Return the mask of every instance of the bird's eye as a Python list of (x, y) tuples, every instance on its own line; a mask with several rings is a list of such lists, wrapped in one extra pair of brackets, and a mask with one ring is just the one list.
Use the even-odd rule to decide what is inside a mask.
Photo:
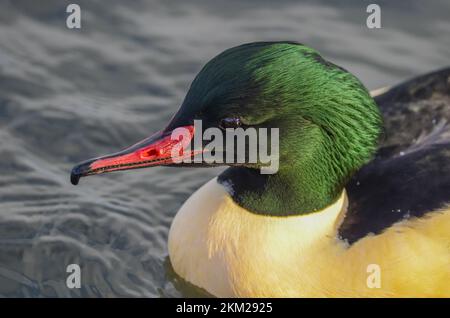
[(241, 122), (240, 118), (234, 117), (230, 117), (228, 118), (223, 118), (220, 122), (220, 128), (224, 129), (229, 128), (237, 128), (241, 126)]

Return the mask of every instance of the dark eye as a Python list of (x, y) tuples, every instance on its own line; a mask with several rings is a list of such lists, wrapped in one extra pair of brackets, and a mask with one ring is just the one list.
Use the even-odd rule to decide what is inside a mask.
[(222, 129), (231, 128), (237, 128), (241, 126), (241, 122), (240, 118), (234, 117), (230, 117), (228, 118), (223, 118), (220, 122), (220, 126)]

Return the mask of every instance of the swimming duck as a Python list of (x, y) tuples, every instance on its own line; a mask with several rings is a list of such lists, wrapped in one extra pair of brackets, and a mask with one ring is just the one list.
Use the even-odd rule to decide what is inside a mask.
[[(178, 211), (171, 226), (168, 245), (170, 261), (175, 272), (185, 280), (218, 297), (403, 297), (450, 296), (450, 195), (450, 131), (447, 121), (450, 117), (450, 68), (420, 77), (390, 89), (385, 89), (374, 98), (356, 77), (344, 69), (324, 59), (316, 50), (296, 42), (256, 42), (228, 49), (207, 63), (193, 81), (182, 106), (162, 131), (120, 152), (86, 161), (74, 167), (71, 174), (72, 183), (77, 184), (80, 177), (113, 171), (163, 165), (176, 166), (211, 166), (211, 163), (175, 163), (169, 152), (179, 141), (171, 139), (171, 133), (180, 126), (192, 133), (187, 139), (202, 132), (194, 129), (193, 120), (202, 120), (203, 128), (279, 128), (279, 170), (273, 174), (261, 174), (262, 163), (226, 163), (229, 168), (195, 192)], [(187, 150), (182, 156), (195, 157), (194, 150)]]

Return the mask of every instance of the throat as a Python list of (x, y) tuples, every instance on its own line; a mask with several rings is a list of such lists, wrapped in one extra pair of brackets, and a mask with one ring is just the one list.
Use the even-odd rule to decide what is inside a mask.
[(309, 169), (295, 169), (295, 167), (290, 167), (290, 169), (281, 169), (275, 174), (271, 175), (265, 174), (261, 174), (259, 170), (242, 167), (232, 167), (223, 172), (218, 179), (219, 183), (226, 187), (235, 202), (242, 207), (251, 212), (258, 214), (274, 216), (282, 216), (303, 215), (320, 211), (336, 202), (341, 194), (344, 186), (334, 181), (331, 174), (326, 174), (313, 168)]

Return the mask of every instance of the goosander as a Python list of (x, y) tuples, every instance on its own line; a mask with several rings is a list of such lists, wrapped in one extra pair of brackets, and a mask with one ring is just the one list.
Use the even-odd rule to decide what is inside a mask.
[[(163, 130), (120, 152), (86, 161), (74, 167), (71, 174), (71, 182), (76, 185), (81, 177), (107, 172), (155, 166), (211, 166), (211, 163), (175, 163), (170, 151), (179, 141), (171, 139), (172, 131), (181, 127), (191, 132), (191, 137), (202, 132), (194, 129), (193, 120), (201, 120), (204, 128), (279, 128), (279, 170), (273, 174), (261, 174), (261, 163), (225, 163), (229, 168), (195, 192), (181, 207), (171, 225), (168, 243), (169, 257), (174, 270), (183, 279), (219, 297), (450, 297), (450, 185), (450, 130), (447, 122), (450, 118), (450, 68), (417, 78), (372, 96), (356, 77), (344, 69), (324, 59), (316, 50), (296, 42), (256, 42), (230, 48), (209, 61), (195, 78), (179, 110)], [(370, 285), (372, 269), (377, 270), (379, 283)], [(182, 153), (183, 158), (196, 156), (192, 149)]]

